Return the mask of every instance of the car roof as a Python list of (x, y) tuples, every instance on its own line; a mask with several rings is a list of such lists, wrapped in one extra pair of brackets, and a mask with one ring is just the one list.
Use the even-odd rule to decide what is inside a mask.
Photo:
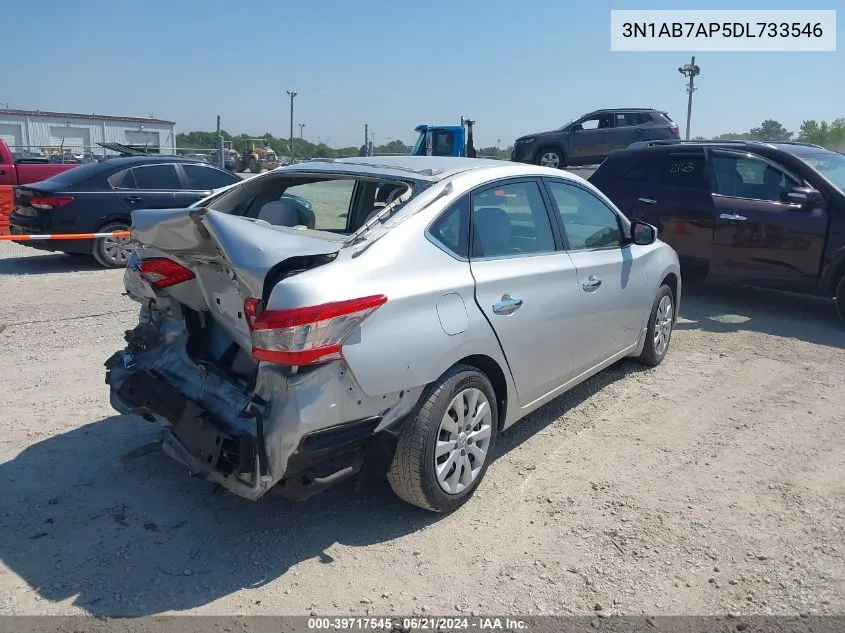
[(357, 174), (376, 171), (386, 176), (399, 179), (410, 177), (420, 181), (436, 182), (462, 172), (479, 169), (508, 166), (516, 168), (523, 168), (526, 173), (530, 170), (530, 165), (494, 159), (487, 159), (456, 157), (422, 156), (408, 156), (359, 157), (339, 159), (319, 158), (277, 168), (273, 172), (297, 173), (308, 172), (342, 173)]
[(213, 166), (203, 161), (185, 156), (165, 155), (152, 155), (148, 156), (117, 157), (106, 159), (102, 164), (113, 166), (118, 166), (127, 167), (152, 163), (184, 163), (203, 164)]

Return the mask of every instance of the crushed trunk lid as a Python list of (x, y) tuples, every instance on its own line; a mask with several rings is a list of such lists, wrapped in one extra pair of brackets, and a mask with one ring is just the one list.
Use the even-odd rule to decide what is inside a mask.
[[(243, 312), (245, 298), (262, 298), (266, 275), (280, 263), (293, 257), (331, 255), (342, 249), (345, 236), (331, 233), (274, 226), (262, 221), (255, 221), (204, 208), (140, 209), (132, 212), (132, 234), (136, 241), (154, 251), (172, 255), (193, 271), (201, 287), (205, 303), (212, 315), (244, 349), (251, 349), (251, 334)], [(178, 295), (175, 287), (166, 289), (171, 296)], [(128, 271), (127, 277), (138, 276), (136, 271)]]

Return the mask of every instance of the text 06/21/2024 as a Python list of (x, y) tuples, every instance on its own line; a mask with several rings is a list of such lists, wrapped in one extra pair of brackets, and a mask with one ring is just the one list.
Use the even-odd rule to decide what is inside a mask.
[(611, 15), (611, 51), (683, 51), (690, 52), (713, 51), (836, 51), (836, 10), (722, 10), (644, 11), (612, 10)]

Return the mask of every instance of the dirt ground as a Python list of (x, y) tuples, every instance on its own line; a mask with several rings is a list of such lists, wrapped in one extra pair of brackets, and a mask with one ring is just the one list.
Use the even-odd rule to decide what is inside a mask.
[(110, 616), (187, 612), (214, 615), (249, 614), (590, 614), (754, 614), (845, 614), (845, 331), (826, 302), (754, 290), (709, 288), (686, 292), (667, 361), (652, 371), (624, 361), (537, 412), (499, 439), (496, 459), (476, 496), (459, 512), (443, 518), (402, 504), (381, 479), (346, 485), (297, 505), (273, 496), (255, 504), (212, 489), (158, 451), (129, 459), (127, 453), (156, 439), (156, 426), (133, 417), (116, 415), (109, 407), (102, 362), (122, 345), (122, 333), (136, 324), (136, 304), (122, 296), (121, 272), (100, 270), (82, 260), (0, 243), (0, 376), (5, 394), (0, 417), (0, 615), (89, 613)]

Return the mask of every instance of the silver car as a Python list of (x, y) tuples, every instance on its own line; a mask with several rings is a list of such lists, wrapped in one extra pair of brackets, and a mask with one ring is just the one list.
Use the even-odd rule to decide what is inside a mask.
[(273, 487), (292, 498), (304, 498), (358, 472), (371, 456), (387, 451), (386, 474), (392, 488), (403, 500), (438, 513), (455, 510), (475, 492), (493, 458), (497, 435), (533, 411), (618, 360), (632, 356), (653, 367), (665, 358), (678, 309), (682, 285), (676, 252), (657, 239), (655, 227), (628, 219), (586, 180), (557, 169), (491, 160), (432, 157), (382, 157), (310, 161), (277, 169), (224, 190), (187, 209), (134, 211), (133, 236), (138, 243), (125, 272), (125, 289), (141, 304), (139, 324), (126, 336), (128, 345), (105, 362), (113, 407), (122, 413), (134, 413), (163, 424), (162, 449), (195, 473), (243, 497), (256, 500)]

